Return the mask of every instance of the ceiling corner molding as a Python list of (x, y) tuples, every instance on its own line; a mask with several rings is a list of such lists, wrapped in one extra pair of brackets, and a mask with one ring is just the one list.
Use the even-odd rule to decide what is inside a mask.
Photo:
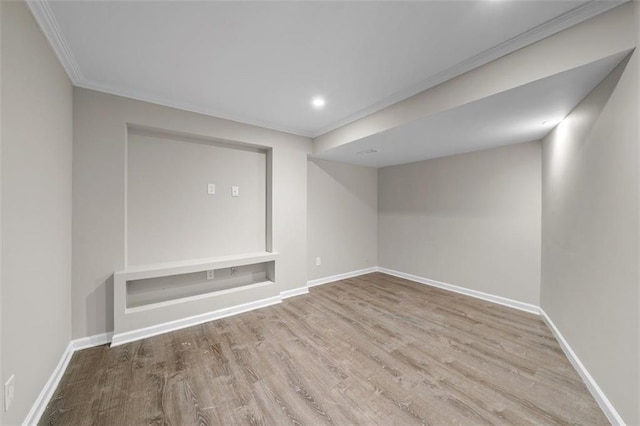
[(58, 57), (73, 84), (76, 85), (83, 81), (83, 76), (77, 63), (74, 58), (68, 45), (63, 37), (57, 22), (47, 0), (26, 0), (27, 5), (39, 26), (45, 35)]
[(631, 0), (592, 0), (538, 26), (478, 54), (468, 59), (431, 76), (372, 105), (313, 133), (311, 137), (315, 138), (395, 104), (465, 73), (529, 45), (560, 32), (573, 26), (630, 1)]
[(241, 124), (248, 125), (279, 132), (286, 133), (311, 139), (311, 134), (300, 129), (290, 128), (279, 126), (256, 120), (241, 119), (232, 115), (217, 111), (208, 110), (192, 104), (172, 101), (161, 96), (151, 96), (140, 93), (134, 90), (123, 90), (110, 86), (103, 85), (90, 81), (84, 80), (74, 85), (77, 87), (107, 94), (167, 107), (204, 115), (216, 118), (235, 122)]
[(195, 105), (171, 101), (162, 97), (144, 95), (134, 90), (129, 91), (109, 86), (105, 86), (85, 79), (62, 33), (49, 4), (49, 0), (25, 0), (26, 4), (57, 55), (71, 81), (74, 86), (145, 102), (210, 116), (280, 132), (311, 138), (313, 133), (300, 129), (286, 128), (259, 121), (242, 119), (226, 113), (204, 109)]

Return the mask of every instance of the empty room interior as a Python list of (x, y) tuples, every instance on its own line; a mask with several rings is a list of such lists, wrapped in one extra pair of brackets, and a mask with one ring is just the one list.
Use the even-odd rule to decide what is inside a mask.
[(139, 1), (1, 0), (0, 5), (0, 327), (1, 425), (269, 424), (492, 425), (511, 424), (640, 425), (640, 56), (640, 4), (633, 0), (249, 1)]

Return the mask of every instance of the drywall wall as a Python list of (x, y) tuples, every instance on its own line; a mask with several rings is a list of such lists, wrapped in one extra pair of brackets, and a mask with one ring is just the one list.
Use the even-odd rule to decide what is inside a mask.
[(411, 97), (324, 134), (314, 139), (314, 152), (318, 153), (419, 119), (556, 74), (635, 47), (635, 29), (638, 23), (634, 19), (633, 4), (630, 2), (602, 14), (470, 71)]
[[(367, 268), (377, 266), (377, 169), (321, 160), (308, 160), (308, 251), (307, 268), (309, 280), (317, 279)], [(316, 265), (316, 257), (321, 257), (321, 265)]]
[[(640, 325), (637, 328), (637, 341), (638, 351), (637, 368), (639, 373), (638, 382), (640, 382)], [(640, 124), (640, 88), (637, 88), (636, 93), (638, 98), (637, 103), (638, 107), (636, 110), (636, 122)], [(640, 5), (637, 1), (634, 3), (635, 11), (635, 21), (640, 24)], [(636, 23), (636, 50), (640, 47), (640, 25)], [(639, 59), (635, 56), (636, 64), (636, 78), (639, 83), (640, 81), (640, 65), (638, 65)], [(639, 317), (640, 315), (640, 273), (639, 271), (638, 283), (638, 303)], [(640, 183), (638, 186), (638, 211), (640, 212)], [(637, 419), (640, 419), (640, 402), (637, 406), (638, 413), (637, 414)], [(638, 234), (639, 248), (640, 246), (640, 223), (638, 229)], [(638, 251), (638, 261), (639, 269), (640, 271), (640, 248)], [(640, 166), (640, 149), (638, 149), (638, 163)], [(638, 143), (640, 143), (640, 129), (638, 129)], [(640, 401), (640, 389), (639, 391), (638, 400)], [(638, 56), (638, 51), (634, 53)], [(640, 213), (638, 219), (640, 222)]]
[[(0, 383), (4, 383), (4, 377), (2, 367), (2, 354), (3, 350), (2, 339), (2, 265), (2, 237), (1, 239), (2, 231), (2, 194), (1, 187), (2, 165), (2, 85), (2, 55), (0, 50)], [(0, 49), (2, 45), (2, 7), (0, 7)], [(0, 401), (4, 401), (4, 386), (0, 386)], [(0, 410), (0, 424), (4, 424), (3, 417), (4, 410)]]
[(541, 147), (538, 141), (379, 169), (379, 181), (378, 254), (379, 266), (535, 305), (539, 304), (540, 272), (541, 165)]
[(125, 267), (126, 189), (125, 165), (127, 128), (131, 126), (162, 130), (184, 135), (218, 139), (226, 142), (258, 145), (270, 149), (272, 171), (268, 172), (273, 191), (268, 209), (272, 216), (271, 243), (274, 250), (280, 253), (276, 267), (276, 280), (282, 291), (306, 286), (307, 156), (311, 150), (310, 139), (235, 122), (74, 87), (73, 228), (73, 283), (72, 298), (73, 337), (78, 338), (108, 332), (113, 329), (113, 273)]
[(628, 425), (640, 423), (638, 410), (639, 390), (638, 349), (639, 308), (638, 303), (638, 178), (638, 55), (636, 51), (627, 64), (621, 64), (543, 140), (543, 229), (541, 305)]
[[(266, 251), (266, 171), (267, 151), (241, 147), (224, 146), (210, 142), (166, 135), (142, 134), (129, 130), (127, 142), (127, 259), (129, 265), (145, 264)], [(232, 197), (232, 186), (239, 186), (239, 197)], [(208, 194), (208, 184), (215, 184), (215, 194)]]
[(2, 16), (2, 180), (2, 309), (2, 361), (3, 381), (15, 373), (15, 398), (8, 412), (3, 415), (3, 424), (17, 424), (22, 422), (59, 361), (71, 338), (71, 309), (70, 305), (71, 271), (72, 87), (61, 65), (23, 2), (1, 2)]

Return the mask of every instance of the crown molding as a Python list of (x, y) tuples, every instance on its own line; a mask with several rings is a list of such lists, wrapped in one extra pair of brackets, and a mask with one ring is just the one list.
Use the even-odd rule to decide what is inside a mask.
[(84, 80), (82, 82), (74, 83), (74, 86), (117, 96), (167, 107), (209, 116), (217, 118), (236, 122), (240, 124), (249, 125), (283, 133), (310, 138), (313, 136), (310, 132), (299, 129), (275, 125), (267, 122), (239, 117), (234, 115), (202, 107), (195, 104), (184, 102), (176, 102), (162, 96), (156, 96), (144, 94), (134, 89), (123, 90), (113, 86), (105, 85), (90, 81)]
[(598, 15), (631, 0), (592, 0), (538, 26), (429, 77), (416, 84), (399, 91), (368, 107), (320, 129), (308, 130), (279, 126), (272, 123), (253, 120), (214, 110), (194, 104), (179, 102), (160, 96), (152, 96), (133, 90), (124, 90), (99, 84), (85, 79), (81, 72), (61, 31), (49, 4), (50, 0), (26, 0), (28, 7), (53, 48), (72, 82), (75, 86), (156, 104), (220, 118), (305, 137), (315, 138), (383, 109), (492, 61)]
[(58, 57), (69, 77), (74, 85), (83, 81), (83, 76), (77, 63), (74, 58), (68, 45), (61, 32), (57, 22), (47, 0), (26, 0), (27, 5), (39, 26), (45, 35)]
[(278, 126), (271, 123), (248, 119), (230, 114), (189, 103), (177, 102), (162, 96), (151, 96), (135, 90), (123, 90), (116, 87), (101, 84), (85, 79), (61, 31), (54, 14), (50, 7), (50, 0), (25, 0), (27, 5), (38, 25), (45, 35), (74, 86), (87, 89), (168, 107), (228, 120), (304, 137), (311, 138), (312, 132), (300, 129)]
[(102, 92), (110, 94), (178, 109), (264, 128), (305, 137), (311, 137), (311, 132), (293, 128), (287, 128), (256, 120), (247, 120), (243, 118), (201, 107), (194, 104), (177, 102), (160, 96), (150, 96), (134, 90), (124, 90), (96, 83), (85, 79), (68, 45), (61, 32), (56, 19), (50, 7), (50, 0), (26, 0), (26, 4), (57, 55), (74, 86)]
[(431, 88), (513, 52), (573, 26), (630, 1), (631, 0), (592, 0), (538, 26), (448, 68), (425, 79), (416, 84), (397, 92), (366, 108), (332, 124), (312, 133), (311, 137), (315, 138), (379, 111), (394, 104), (409, 98)]

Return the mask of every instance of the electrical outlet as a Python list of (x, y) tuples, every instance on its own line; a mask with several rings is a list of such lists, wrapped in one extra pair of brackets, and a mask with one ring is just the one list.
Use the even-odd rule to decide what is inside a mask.
[(215, 276), (214, 270), (210, 270), (206, 271), (206, 279), (208, 280), (212, 280), (216, 277)]
[(208, 195), (212, 195), (215, 194), (215, 184), (208, 184), (207, 189), (207, 193)]
[(239, 197), (239, 186), (232, 186), (232, 197)]
[(4, 389), (4, 394), (5, 398), (4, 405), (4, 411), (8, 411), (12, 402), (14, 398), (15, 390), (15, 375), (13, 375), (5, 382)]
[(321, 257), (317, 257), (315, 261), (316, 266), (320, 266), (322, 263)]
[(238, 273), (238, 267), (232, 267), (231, 266), (230, 271), (231, 276), (236, 276)]

